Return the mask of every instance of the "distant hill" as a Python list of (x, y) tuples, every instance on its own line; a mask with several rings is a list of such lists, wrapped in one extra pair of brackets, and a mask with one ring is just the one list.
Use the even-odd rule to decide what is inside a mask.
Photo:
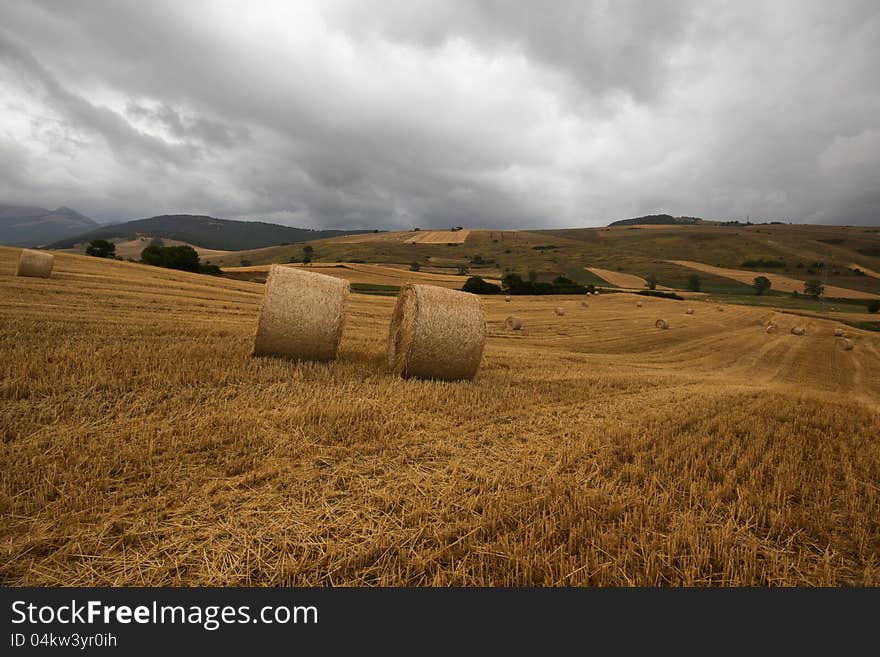
[(92, 229), (99, 225), (94, 220), (71, 209), (63, 206), (53, 210), (39, 207), (6, 205), (0, 203), (0, 243), (15, 246), (42, 246)]
[(372, 231), (313, 230), (284, 226), (273, 223), (227, 220), (197, 215), (162, 215), (98, 228), (56, 241), (48, 246), (54, 249), (69, 249), (91, 240), (120, 238), (135, 239), (139, 236), (156, 237), (184, 242), (208, 249), (232, 251), (261, 248), (288, 243), (293, 243)]
[(640, 217), (615, 221), (609, 224), (609, 226), (636, 225), (699, 225), (704, 223), (704, 220), (694, 217), (676, 217), (666, 214), (659, 214), (657, 215), (648, 215)]

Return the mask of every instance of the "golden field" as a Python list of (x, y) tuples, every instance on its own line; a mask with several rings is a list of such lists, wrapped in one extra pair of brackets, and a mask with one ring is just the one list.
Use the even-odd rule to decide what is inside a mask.
[[(250, 357), (262, 285), (58, 253), (52, 279), (15, 278), (18, 249), (0, 248), (0, 427), (3, 478), (0, 484), (0, 582), (9, 585), (481, 585), (492, 586), (675, 585), (880, 585), (880, 334), (844, 327), (855, 348), (846, 352), (832, 333), (838, 322), (750, 307), (638, 297), (623, 293), (579, 298), (483, 298), (490, 334), (479, 374), (471, 384), (402, 380), (383, 371), (384, 349), (394, 298), (353, 294), (337, 362), (320, 364)], [(525, 319), (523, 332), (505, 331), (502, 320), (512, 313)], [(762, 326), (773, 317), (780, 331), (767, 335)], [(806, 325), (807, 337), (789, 335), (793, 325)], [(671, 323), (666, 332), (653, 327), (658, 317)]]

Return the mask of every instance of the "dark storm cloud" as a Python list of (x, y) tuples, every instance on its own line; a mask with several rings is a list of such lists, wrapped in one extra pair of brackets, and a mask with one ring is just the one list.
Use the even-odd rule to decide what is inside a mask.
[(222, 3), (22, 3), (0, 0), (0, 126), (0, 151), (19, 166), (0, 179), (0, 199), (44, 205), (68, 204), (107, 220), (165, 212), (204, 212), (226, 217), (261, 218), (314, 227), (511, 226), (591, 225), (645, 213), (666, 212), (721, 218), (760, 217), (799, 221), (855, 223), (877, 222), (880, 160), (880, 11), (874, 2), (711, 3), (707, 2), (410, 2)]

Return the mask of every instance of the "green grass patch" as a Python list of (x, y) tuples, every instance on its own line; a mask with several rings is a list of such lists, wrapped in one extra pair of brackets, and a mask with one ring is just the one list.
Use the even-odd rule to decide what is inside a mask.
[(364, 283), (351, 283), (350, 285), (352, 292), (363, 294), (367, 294), (383, 296), (396, 296), (400, 290), (400, 286)]

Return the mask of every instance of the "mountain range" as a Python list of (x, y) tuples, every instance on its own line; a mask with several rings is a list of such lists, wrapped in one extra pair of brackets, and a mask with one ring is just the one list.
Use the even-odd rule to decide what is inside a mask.
[(0, 244), (31, 247), (44, 245), (94, 229), (99, 225), (96, 221), (65, 206), (52, 210), (40, 207), (0, 204)]
[(142, 236), (175, 240), (207, 249), (232, 251), (258, 248), (373, 231), (361, 230), (315, 230), (285, 226), (266, 222), (226, 220), (208, 216), (179, 214), (159, 216), (99, 227), (54, 241), (47, 246), (51, 249), (69, 249), (96, 239), (133, 239)]

